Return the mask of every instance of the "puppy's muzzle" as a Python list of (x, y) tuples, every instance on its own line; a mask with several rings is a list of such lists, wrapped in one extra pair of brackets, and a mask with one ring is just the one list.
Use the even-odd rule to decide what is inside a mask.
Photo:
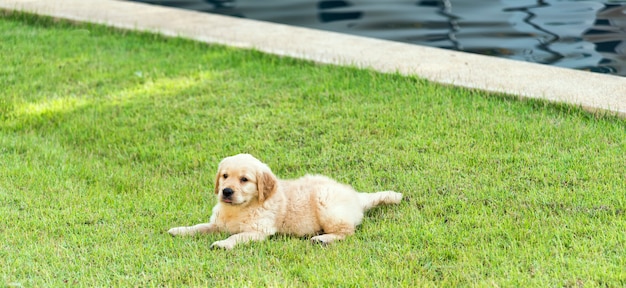
[(225, 202), (231, 203), (232, 201), (232, 197), (234, 193), (233, 189), (229, 188), (224, 188), (222, 191), (222, 200)]

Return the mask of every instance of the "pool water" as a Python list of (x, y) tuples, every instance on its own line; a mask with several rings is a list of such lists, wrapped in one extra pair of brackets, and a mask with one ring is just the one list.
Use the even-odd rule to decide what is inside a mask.
[(414, 1), (392, 0), (325, 0), (319, 1), (299, 0), (135, 0), (143, 2), (292, 25), (428, 46), (437, 47), (575, 69), (626, 76), (626, 0), (620, 1), (601, 0), (593, 1), (556, 0), (548, 1), (501, 0), (430, 0)]

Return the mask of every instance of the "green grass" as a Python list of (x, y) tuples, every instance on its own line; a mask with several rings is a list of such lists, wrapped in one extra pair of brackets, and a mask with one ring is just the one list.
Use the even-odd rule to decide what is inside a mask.
[[(626, 285), (626, 120), (584, 112), (578, 108), (434, 84), (417, 78), (325, 65), (172, 38), (59, 21), (30, 15), (4, 13), (0, 19), (0, 260), (1, 285), (31, 287), (75, 285), (93, 287), (122, 286), (399, 286), (616, 287)], [(371, 210), (354, 236), (326, 248), (296, 237), (276, 236), (267, 241), (239, 246), (231, 251), (209, 251), (209, 245), (226, 234), (176, 239), (165, 233), (170, 227), (206, 222), (213, 204), (213, 174), (221, 157), (247, 151), (269, 164), (280, 178), (298, 177), (306, 173), (322, 173), (366, 191), (395, 190), (406, 194), (403, 204)]]

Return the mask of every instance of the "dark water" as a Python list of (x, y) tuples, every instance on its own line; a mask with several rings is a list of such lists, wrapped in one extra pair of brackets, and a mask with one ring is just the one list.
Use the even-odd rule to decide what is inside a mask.
[(626, 0), (612, 1), (608, 0), (584, 1), (565, 0), (539, 1), (509, 0), (437, 0), (412, 1), (392, 0), (329, 0), (325, 1), (297, 0), (135, 0), (141, 2), (170, 6), (221, 14), (300, 26), (402, 42), (450, 49), (582, 70), (626, 76)]

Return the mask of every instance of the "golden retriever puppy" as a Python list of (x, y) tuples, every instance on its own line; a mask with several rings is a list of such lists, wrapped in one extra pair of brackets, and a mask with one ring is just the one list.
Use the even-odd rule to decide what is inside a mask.
[(209, 223), (198, 224), (194, 226), (172, 228), (167, 232), (172, 235), (194, 235), (198, 233), (226, 232), (232, 235), (226, 239), (214, 242), (210, 247), (229, 249), (240, 243), (263, 240), (269, 236), (277, 233), (301, 236), (314, 235), (311, 240), (325, 245), (336, 240), (341, 240), (355, 232), (356, 226), (361, 223), (365, 211), (380, 204), (398, 204), (401, 200), (402, 194), (391, 191), (372, 193), (358, 193), (351, 186), (339, 183), (325, 176), (309, 175), (293, 180), (280, 180), (275, 176), (267, 165), (248, 154), (240, 154), (223, 159), (219, 164), (215, 184), (215, 193), (219, 201), (214, 207)]

